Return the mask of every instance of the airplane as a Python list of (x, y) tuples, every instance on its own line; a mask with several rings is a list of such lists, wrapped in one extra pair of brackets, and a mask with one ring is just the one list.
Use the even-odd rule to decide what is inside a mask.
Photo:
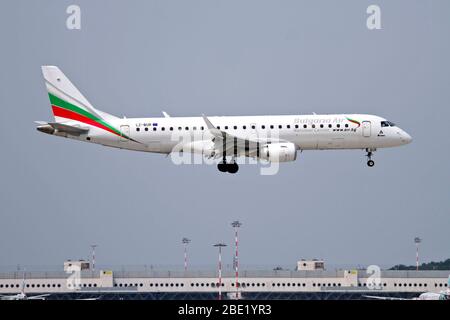
[(20, 293), (13, 295), (0, 295), (0, 300), (44, 300), (51, 294), (43, 294), (39, 295), (29, 296), (25, 293), (25, 274), (24, 272), (23, 278), (22, 285)]
[(359, 149), (367, 151), (367, 165), (372, 168), (375, 163), (372, 159), (373, 154), (377, 149), (405, 145), (412, 141), (411, 136), (392, 122), (375, 115), (355, 114), (247, 116), (191, 117), (172, 117), (164, 111), (162, 117), (130, 118), (120, 118), (94, 108), (57, 66), (41, 66), (54, 117), (54, 122), (36, 121), (38, 131), (48, 134), (116, 148), (169, 155), (174, 152), (188, 152), (201, 155), (206, 158), (221, 161), (216, 165), (219, 171), (234, 174), (240, 170), (235, 158), (246, 157), (269, 163), (291, 162), (296, 160), (298, 151), (316, 150)]
[(366, 295), (364, 296), (365, 298), (381, 300), (450, 300), (450, 276), (449, 276), (447, 284), (447, 289), (443, 290), (438, 293), (434, 292), (425, 292), (416, 297), (410, 299), (404, 298), (390, 297), (374, 296)]

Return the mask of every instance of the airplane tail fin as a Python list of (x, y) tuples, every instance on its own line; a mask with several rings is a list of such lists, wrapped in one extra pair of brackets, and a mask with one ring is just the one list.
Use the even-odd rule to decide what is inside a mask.
[(111, 119), (116, 117), (96, 109), (88, 101), (70, 81), (58, 67), (54, 66), (42, 66), (42, 70), (50, 100), (55, 120), (56, 123), (60, 122), (77, 121), (87, 123), (85, 122)]

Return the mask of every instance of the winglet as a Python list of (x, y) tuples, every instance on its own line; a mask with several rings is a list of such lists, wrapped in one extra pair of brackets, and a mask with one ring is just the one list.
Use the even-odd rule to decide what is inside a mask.
[(224, 133), (220, 130), (215, 127), (207, 117), (203, 114), (202, 113), (202, 117), (206, 124), (209, 131), (215, 136), (222, 137)]
[(215, 130), (213, 129), (217, 130), (207, 117), (203, 114), (202, 113), (202, 118), (203, 118), (208, 128), (208, 129), (213, 130)]
[(165, 118), (170, 118), (170, 115), (164, 111), (162, 111), (162, 115), (163, 114)]

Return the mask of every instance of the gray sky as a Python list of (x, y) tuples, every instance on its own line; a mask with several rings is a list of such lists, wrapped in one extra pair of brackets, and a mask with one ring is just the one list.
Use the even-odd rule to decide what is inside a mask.
[[(210, 245), (219, 240), (229, 243), (223, 258), (231, 262), (233, 237), (230, 221), (240, 219), (244, 224), (241, 230), (241, 263), (263, 265), (294, 264), (298, 258), (322, 258), (333, 264), (413, 264), (415, 260), (414, 236), (423, 237), (422, 260), (449, 258), (449, 160), (448, 126), (450, 99), (449, 1), (360, 1), (208, 1), (75, 1), (82, 9), (82, 30), (73, 32), (66, 29), (66, 7), (74, 1), (2, 1), (0, 27), (2, 71), (0, 75), (1, 134), (0, 197), (0, 265), (57, 265), (67, 258), (89, 257), (89, 243), (99, 243), (98, 262), (105, 264), (183, 264), (181, 237), (191, 237), (190, 258), (193, 264), (214, 264), (217, 251)], [(96, 108), (122, 117), (160, 116), (162, 109), (175, 116), (332, 113), (372, 113), (388, 118), (413, 135), (413, 143), (404, 147), (380, 150), (375, 154), (376, 166), (368, 169), (363, 151), (311, 151), (300, 154), (296, 162), (283, 165), (278, 176), (261, 176), (257, 166), (242, 166), (238, 175), (220, 174), (214, 166), (176, 166), (164, 156), (117, 150), (44, 135), (35, 130), (34, 120), (51, 120), (52, 116), (40, 69), (43, 64), (58, 65)], [(366, 26), (366, 7), (373, 3), (381, 5), (383, 30), (369, 31)]]

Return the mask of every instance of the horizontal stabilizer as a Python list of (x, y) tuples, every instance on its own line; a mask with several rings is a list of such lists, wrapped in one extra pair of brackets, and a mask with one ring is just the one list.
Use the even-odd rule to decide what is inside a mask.
[(56, 130), (56, 132), (60, 132), (69, 134), (75, 136), (79, 136), (82, 134), (87, 134), (89, 130), (88, 128), (85, 128), (78, 126), (69, 125), (61, 123), (56, 122), (50, 123), (48, 123), (40, 121), (36, 121), (36, 123), (40, 125), (37, 128), (37, 130), (46, 133), (50, 134), (54, 134)]

